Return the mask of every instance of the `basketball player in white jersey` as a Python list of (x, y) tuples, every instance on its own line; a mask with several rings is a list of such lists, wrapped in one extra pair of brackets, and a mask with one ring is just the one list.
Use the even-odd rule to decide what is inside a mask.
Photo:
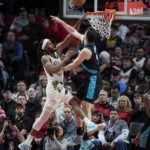
[(64, 102), (69, 103), (77, 114), (82, 118), (87, 127), (87, 132), (90, 134), (98, 130), (102, 129), (105, 125), (106, 124), (99, 125), (99, 126), (95, 124), (88, 119), (83, 111), (80, 107), (80, 105), (78, 102), (71, 94), (68, 90), (64, 88), (63, 81), (64, 80), (63, 71), (59, 72), (60, 68), (64, 65), (67, 60), (72, 56), (72, 52), (68, 51), (65, 56), (64, 60), (61, 61), (60, 57), (61, 55), (62, 50), (64, 49), (64, 45), (66, 45), (65, 41), (59, 44), (55, 48), (51, 41), (48, 39), (44, 39), (42, 42), (42, 47), (41, 45), (42, 51), (46, 53), (42, 56), (41, 61), (42, 63), (48, 79), (48, 83), (46, 89), (47, 100), (40, 116), (35, 122), (29, 135), (26, 140), (18, 146), (21, 150), (27, 150), (31, 147), (31, 143), (34, 137), (38, 132), (41, 128), (42, 126), (48, 119), (51, 114), (56, 108), (60, 103)]

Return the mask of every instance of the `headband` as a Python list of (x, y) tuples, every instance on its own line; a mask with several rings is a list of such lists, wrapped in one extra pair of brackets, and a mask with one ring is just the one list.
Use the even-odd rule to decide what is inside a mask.
[(46, 45), (49, 40), (50, 39), (44, 39), (43, 43), (42, 44), (42, 49), (43, 51)]

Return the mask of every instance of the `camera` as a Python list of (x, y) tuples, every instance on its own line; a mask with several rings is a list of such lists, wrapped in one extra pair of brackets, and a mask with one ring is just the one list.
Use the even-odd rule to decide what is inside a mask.
[(49, 136), (53, 136), (54, 135), (54, 131), (56, 135), (58, 134), (59, 130), (60, 129), (56, 126), (47, 126), (47, 135)]

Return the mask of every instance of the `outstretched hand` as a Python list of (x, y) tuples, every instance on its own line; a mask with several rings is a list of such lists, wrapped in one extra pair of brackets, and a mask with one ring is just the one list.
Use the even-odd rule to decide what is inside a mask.
[(61, 21), (62, 20), (55, 16), (50, 16), (54, 22), (56, 22), (60, 23)]

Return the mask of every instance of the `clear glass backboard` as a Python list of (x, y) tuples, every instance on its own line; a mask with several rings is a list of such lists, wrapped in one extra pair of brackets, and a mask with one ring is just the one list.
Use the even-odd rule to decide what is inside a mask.
[(60, 4), (61, 12), (62, 17), (66, 19), (77, 19), (81, 17), (84, 13), (88, 11), (91, 12), (99, 11), (103, 11), (106, 9), (116, 9), (116, 16), (115, 18), (116, 22), (120, 22), (127, 23), (131, 22), (134, 23), (146, 23), (150, 22), (150, 0), (86, 0), (86, 3), (81, 7), (77, 7), (73, 4), (72, 0), (60, 0)]

